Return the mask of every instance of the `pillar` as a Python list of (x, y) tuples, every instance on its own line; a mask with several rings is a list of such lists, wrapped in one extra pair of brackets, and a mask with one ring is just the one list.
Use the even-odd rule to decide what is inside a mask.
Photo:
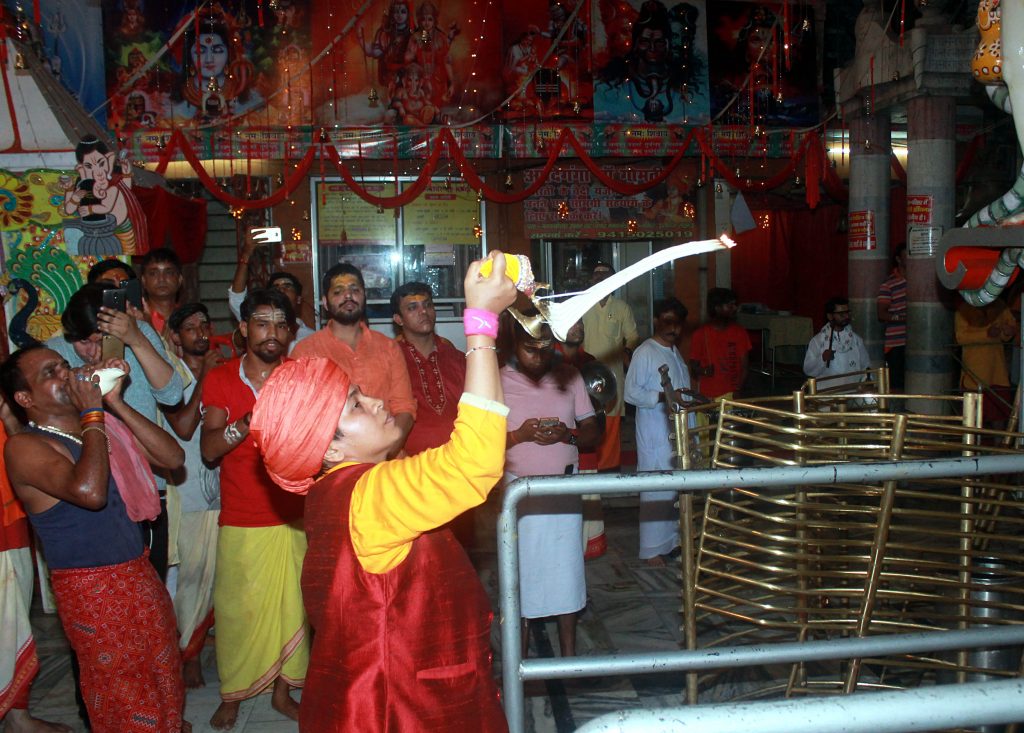
[(848, 229), (849, 237), (848, 293), (854, 330), (864, 339), (873, 365), (880, 365), (883, 361), (883, 325), (878, 321), (876, 301), (879, 288), (888, 273), (889, 248), (891, 123), (887, 112), (868, 114), (862, 109), (849, 116), (850, 136), (850, 168)]
[[(955, 100), (951, 97), (922, 96), (910, 98), (907, 104), (908, 137), (907, 192), (908, 197), (907, 266), (908, 291), (906, 385), (909, 394), (946, 394), (953, 388), (957, 369), (951, 353), (954, 341), (953, 311), (939, 299), (944, 291), (936, 276), (935, 250), (944, 231), (953, 226), (955, 214)], [(942, 411), (943, 405), (933, 400), (915, 400), (907, 406), (912, 410), (932, 415)]]

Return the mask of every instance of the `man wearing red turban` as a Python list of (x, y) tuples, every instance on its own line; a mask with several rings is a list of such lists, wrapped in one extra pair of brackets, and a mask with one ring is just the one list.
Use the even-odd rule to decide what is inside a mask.
[[(467, 320), (466, 381), (452, 438), (446, 445), (404, 459), (385, 460), (402, 430), (381, 400), (364, 395), (335, 363), (323, 358), (287, 361), (268, 378), (252, 411), (251, 432), (273, 480), (289, 491), (305, 493), (308, 548), (302, 575), (303, 598), (315, 635), (299, 718), (300, 732), (411, 730), (445, 732), (456, 730), (491, 732), (507, 730), (490, 667), (489, 635), (493, 615), (485, 593), (467, 557), (448, 529), (437, 529), (462, 512), (481, 503), (502, 474), (507, 413), (499, 378), (494, 336)], [(493, 252), (494, 272), (486, 279), (479, 274), (481, 262), (472, 263), (464, 283), (468, 310), (489, 311), (496, 331), (496, 314), (514, 302), (516, 289), (505, 275), (502, 254)]]

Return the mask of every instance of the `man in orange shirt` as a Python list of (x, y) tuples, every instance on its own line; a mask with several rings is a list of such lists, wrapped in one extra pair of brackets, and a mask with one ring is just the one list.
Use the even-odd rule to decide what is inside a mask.
[(734, 291), (726, 288), (713, 288), (708, 292), (707, 301), (709, 321), (696, 330), (691, 339), (689, 368), (692, 376), (699, 378), (699, 392), (711, 399), (733, 395), (742, 391), (747, 374), (751, 344), (747, 331), (736, 323), (737, 297)]
[(329, 269), (322, 278), (321, 289), (322, 294), (321, 303), (331, 319), (325, 327), (296, 345), (291, 354), (292, 358), (311, 357), (325, 357), (335, 362), (366, 395), (382, 399), (401, 430), (401, 435), (393, 447), (392, 456), (402, 447), (412, 427), (416, 413), (416, 401), (413, 395), (405, 362), (398, 345), (390, 338), (369, 328), (365, 321), (365, 284), (361, 271), (355, 266), (342, 262)]

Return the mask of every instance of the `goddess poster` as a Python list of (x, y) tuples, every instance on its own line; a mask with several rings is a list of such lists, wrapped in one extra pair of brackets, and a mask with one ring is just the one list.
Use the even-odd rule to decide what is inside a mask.
[(503, 10), (503, 59), (501, 76), (506, 103), (502, 114), (506, 120), (539, 122), (559, 119), (589, 121), (593, 114), (593, 93), (591, 35), (591, 0), (505, 0)]
[[(818, 120), (818, 87), (813, 8), (806, 4), (790, 4), (788, 14), (781, 13), (780, 5), (716, 0), (709, 9), (708, 30), (711, 65), (712, 114), (726, 124), (740, 125), (799, 126), (815, 124)], [(790, 48), (788, 65), (784, 48), (785, 36), (789, 39)], [(788, 19), (788, 37), (782, 31)]]
[(488, 117), (501, 102), (500, 57), (502, 22), (500, 5), (467, 0), (377, 0), (362, 15), (353, 14), (360, 4), (318, 3), (314, 25), (314, 46), (321, 50), (337, 40), (314, 71), (317, 118), (320, 124), (409, 126), (416, 127), (439, 124), (465, 124)]
[(675, 123), (690, 125), (706, 124), (709, 120), (708, 57), (706, 26), (706, 8), (704, 0), (677, 2), (666, 0), (595, 0), (594, 68), (595, 86), (594, 97), (595, 119), (599, 121), (642, 124)]

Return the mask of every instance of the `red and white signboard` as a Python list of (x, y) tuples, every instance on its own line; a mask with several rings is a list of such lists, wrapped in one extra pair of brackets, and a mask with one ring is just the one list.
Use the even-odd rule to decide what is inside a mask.
[(908, 226), (925, 226), (932, 223), (933, 200), (933, 195), (909, 195), (906, 197), (907, 203), (907, 210), (906, 217)]
[(863, 251), (877, 249), (876, 222), (874, 210), (861, 210), (859, 211), (851, 211), (848, 216), (849, 249)]

